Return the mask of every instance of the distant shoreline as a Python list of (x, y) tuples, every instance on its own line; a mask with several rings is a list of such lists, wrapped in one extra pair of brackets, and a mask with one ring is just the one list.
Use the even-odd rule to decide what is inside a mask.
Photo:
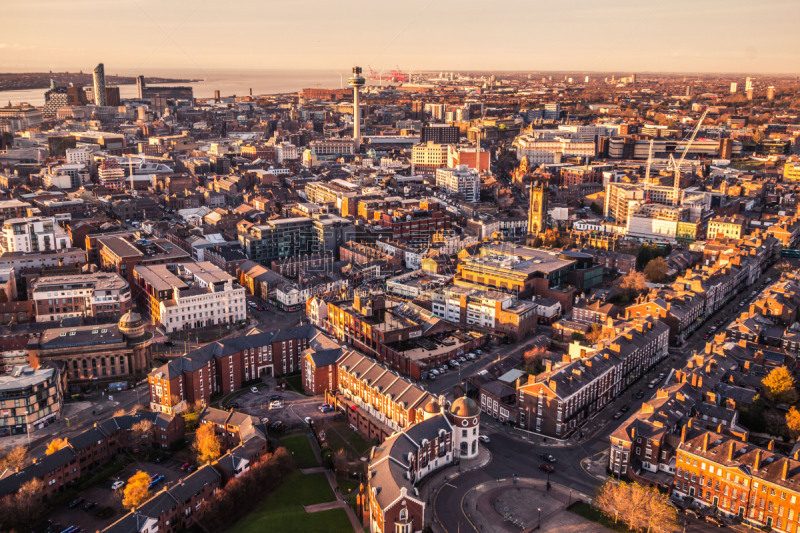
[[(73, 84), (77, 86), (87, 86), (92, 84), (92, 73), (46, 72), (48, 73), (0, 73), (0, 91), (43, 89), (49, 89), (51, 78), (59, 83)], [(205, 81), (200, 79), (152, 77), (145, 77), (145, 83), (150, 84), (179, 83), (195, 83)], [(106, 86), (123, 85), (131, 85), (136, 83), (136, 76), (121, 76), (105, 75)]]

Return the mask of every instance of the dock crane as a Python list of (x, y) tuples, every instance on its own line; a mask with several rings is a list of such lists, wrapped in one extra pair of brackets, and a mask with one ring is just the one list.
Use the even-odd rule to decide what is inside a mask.
[(690, 137), (679, 160), (676, 162), (670, 153), (670, 162), (674, 168), (673, 201), (673, 205), (678, 205), (679, 201), (680, 175), (680, 168), (686, 156), (686, 155), (694, 141), (702, 123), (708, 113), (708, 109), (706, 109), (701, 116)]

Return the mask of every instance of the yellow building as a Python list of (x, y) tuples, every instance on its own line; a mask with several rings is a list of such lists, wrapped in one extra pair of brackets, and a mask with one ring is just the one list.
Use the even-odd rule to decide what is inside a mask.
[(800, 180), (800, 162), (791, 162), (787, 161), (784, 166), (783, 172), (783, 176), (784, 180), (791, 181), (795, 181)]
[(717, 217), (712, 219), (708, 222), (707, 239), (717, 238), (721, 236), (726, 238), (739, 239), (743, 236), (745, 228), (745, 219), (740, 216), (732, 217)]

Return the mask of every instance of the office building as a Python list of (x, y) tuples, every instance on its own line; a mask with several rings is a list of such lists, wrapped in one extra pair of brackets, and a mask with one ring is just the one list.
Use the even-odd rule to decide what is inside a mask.
[(29, 365), (14, 366), (8, 375), (0, 376), (0, 436), (4, 436), (31, 433), (36, 429), (60, 419), (63, 402), (63, 382), (59, 369), (55, 366), (35, 368)]
[(428, 124), (421, 127), (420, 143), (425, 144), (429, 142), (437, 144), (458, 144), (460, 137), (459, 127), (446, 124)]
[(319, 215), (315, 218), (297, 217), (271, 220), (259, 225), (240, 225), (238, 231), (238, 239), (247, 256), (253, 261), (263, 264), (267, 264), (294, 256), (327, 252), (336, 252), (339, 246), (353, 239), (355, 235), (355, 227), (351, 220), (332, 215)]
[(455, 168), (441, 168), (436, 170), (436, 186), (446, 191), (451, 195), (456, 195), (463, 196), (466, 201), (471, 202), (475, 202), (480, 200), (480, 176), (477, 170), (467, 167), (467, 165), (459, 165)]
[(94, 103), (98, 106), (106, 106), (106, 91), (104, 69), (103, 63), (99, 63), (93, 70), (93, 85)]
[(245, 289), (235, 282), (235, 278), (210, 262), (187, 262), (147, 266), (139, 265), (134, 268), (134, 285), (145, 316), (153, 324), (161, 325), (167, 333), (189, 329), (229, 325), (246, 320)]
[(730, 85), (730, 94), (734, 94), (736, 93), (738, 88), (738, 84), (736, 82), (732, 82)]
[(448, 162), (448, 152), (449, 146), (445, 144), (439, 144), (431, 142), (412, 146), (412, 173), (426, 175), (434, 175), (437, 169), (446, 167)]

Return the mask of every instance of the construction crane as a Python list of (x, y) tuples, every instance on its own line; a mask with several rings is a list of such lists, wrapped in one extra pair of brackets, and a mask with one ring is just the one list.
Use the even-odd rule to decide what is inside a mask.
[(650, 176), (652, 160), (652, 156), (654, 140), (652, 138), (649, 145), (648, 159), (647, 162), (645, 180), (645, 195), (646, 203), (650, 203), (650, 193), (649, 188)]
[(694, 141), (702, 123), (708, 113), (708, 109), (706, 109), (701, 116), (687, 143), (679, 160), (675, 162), (674, 157), (670, 153), (670, 161), (674, 168), (673, 201), (673, 205), (677, 205), (679, 202), (680, 174), (680, 168), (688, 152)]

